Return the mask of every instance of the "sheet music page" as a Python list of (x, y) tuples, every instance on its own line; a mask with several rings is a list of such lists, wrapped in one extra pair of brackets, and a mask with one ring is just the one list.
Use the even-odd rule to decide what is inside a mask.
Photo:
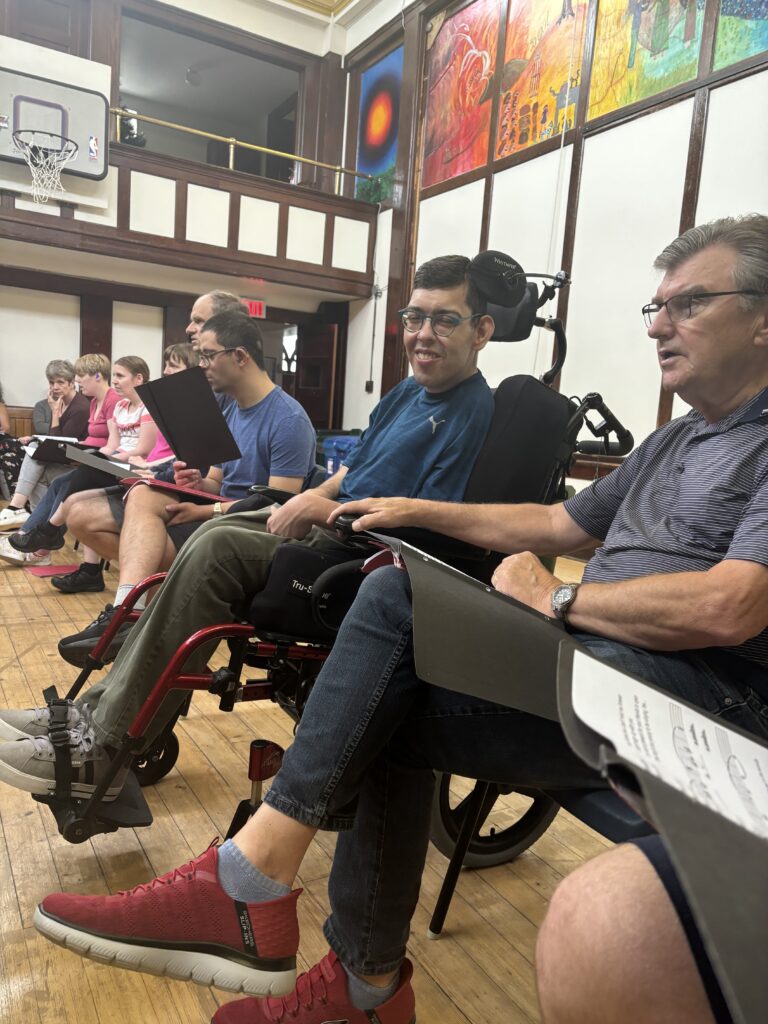
[(715, 720), (577, 650), (573, 658), (572, 702), (575, 713), (584, 723), (612, 742), (617, 752), (633, 764), (660, 778), (695, 801), (710, 808), (759, 837), (768, 839), (768, 747), (722, 726)]

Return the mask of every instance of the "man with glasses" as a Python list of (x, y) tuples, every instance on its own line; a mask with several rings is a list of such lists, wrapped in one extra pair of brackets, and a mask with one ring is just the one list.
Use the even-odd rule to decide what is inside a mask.
[[(76, 506), (68, 523), (74, 533), (103, 557), (119, 561), (120, 577), (114, 604), (108, 604), (93, 623), (59, 642), (60, 654), (74, 664), (83, 664), (85, 656), (105, 630), (119, 606), (136, 583), (155, 572), (167, 569), (184, 543), (204, 522), (217, 518), (246, 495), (253, 484), (264, 484), (298, 494), (314, 467), (316, 446), (315, 430), (301, 405), (272, 382), (264, 368), (260, 329), (241, 307), (241, 311), (218, 313), (207, 321), (198, 337), (199, 364), (216, 394), (230, 398), (222, 410), (242, 457), (210, 468), (204, 477), (198, 469), (186, 468), (183, 463), (174, 463), (176, 484), (220, 496), (220, 501), (208, 504), (179, 501), (167, 492), (137, 485), (126, 495), (124, 520), (111, 531), (94, 527), (89, 511), (79, 515)], [(115, 652), (127, 633), (127, 628), (116, 638)]]
[[(414, 668), (410, 595), (407, 575), (390, 566), (367, 576), (307, 703), (296, 737), (260, 808), (234, 838), (155, 882), (112, 897), (52, 895), (38, 909), (34, 923), (50, 939), (97, 958), (173, 976), (208, 980), (265, 996), (226, 1004), (214, 1016), (215, 1024), (252, 1024), (255, 1020), (413, 1024), (414, 997), (405, 949), (427, 849), (435, 770), (538, 788), (592, 785), (598, 778), (570, 750), (557, 723), (419, 682)], [(594, 654), (757, 733), (768, 731), (768, 217), (718, 220), (687, 232), (665, 249), (656, 264), (664, 273), (649, 334), (656, 343), (665, 388), (674, 388), (694, 409), (653, 434), (615, 471), (561, 505), (478, 506), (395, 497), (351, 502), (346, 509), (362, 513), (360, 528), (421, 525), (491, 549), (514, 553), (496, 569), (494, 586), (546, 614), (558, 616)], [(331, 914), (323, 929), (332, 951), (283, 998), (265, 998), (290, 987), (298, 936), (294, 878), (317, 828), (339, 831), (329, 883)], [(530, 553), (557, 554), (601, 543), (579, 587), (562, 584)], [(588, 1000), (588, 1020), (651, 1020)], [(139, 636), (120, 656), (138, 672)], [(5, 713), (0, 718), (30, 734), (19, 712)], [(412, 301), (410, 313), (434, 315), (441, 311)], [(0, 747), (0, 765), (9, 758), (10, 743)], [(695, 303), (670, 303), (674, 298), (695, 295)], [(180, 615), (162, 600), (157, 610)], [(663, 941), (682, 943), (682, 932)]]
[[(173, 561), (168, 578), (136, 626), (122, 629), (109, 653), (113, 658), (128, 636), (130, 641), (104, 682), (87, 691), (81, 703), (92, 714), (94, 730), (84, 744), (78, 733), (75, 745), (87, 787), (94, 789), (106, 747), (115, 747), (178, 645), (200, 627), (233, 619), (232, 607), (263, 589), (275, 550), (289, 539), (341, 553), (333, 534), (317, 529), (341, 503), (375, 493), (424, 497), (437, 500), (460, 500), (493, 416), (493, 396), (477, 366), (477, 355), (493, 334), (494, 322), (485, 312), (487, 304), (469, 277), (470, 260), (456, 255), (430, 260), (417, 270), (410, 303), (404, 312), (404, 346), (413, 372), (378, 403), (359, 446), (335, 475), (319, 486), (296, 495), (278, 509), (246, 513), (226, 502), (203, 506), (174, 502), (160, 492), (139, 485), (129, 493), (120, 545), (120, 601), (134, 583)], [(244, 375), (272, 401), (278, 392), (255, 363), (255, 351), (246, 340), (237, 313), (209, 319), (198, 336), (200, 361), (214, 389), (241, 398)], [(60, 651), (69, 660), (82, 659), (106, 629), (114, 611), (108, 606), (93, 625), (60, 642)], [(298, 474), (286, 472), (282, 460), (288, 441), (273, 430), (266, 432), (273, 445), (270, 485), (297, 492), (309, 465)], [(45, 793), (53, 784), (52, 768), (43, 750), (23, 768), (22, 788)], [(47, 713), (41, 726), (22, 724), (13, 711), (0, 720), (0, 740), (33, 736), (47, 737)], [(215, 491), (228, 479), (226, 466), (202, 479), (198, 471), (183, 469), (176, 477), (183, 485)], [(224, 411), (244, 455), (248, 447), (232, 418), (243, 415), (234, 402)], [(253, 470), (245, 477), (239, 470), (232, 479), (247, 485), (264, 477)], [(207, 659), (203, 655), (190, 660), (189, 671), (199, 671)], [(176, 541), (196, 531), (177, 556)], [(11, 743), (13, 760), (19, 757), (19, 745)]]

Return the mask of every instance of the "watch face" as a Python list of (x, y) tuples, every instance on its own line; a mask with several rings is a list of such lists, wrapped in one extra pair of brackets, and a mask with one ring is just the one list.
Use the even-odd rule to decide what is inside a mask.
[(573, 601), (575, 594), (575, 586), (568, 584), (557, 587), (553, 593), (551, 601), (553, 609), (557, 612), (567, 607)]

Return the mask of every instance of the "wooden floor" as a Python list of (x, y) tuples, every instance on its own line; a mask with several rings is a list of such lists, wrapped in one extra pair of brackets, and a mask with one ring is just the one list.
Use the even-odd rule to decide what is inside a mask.
[[(206, 1024), (220, 1003), (234, 997), (216, 990), (107, 968), (60, 949), (40, 937), (30, 923), (37, 901), (53, 890), (103, 894), (130, 887), (170, 869), (202, 851), (214, 836), (225, 834), (236, 803), (248, 794), (246, 759), (249, 740), (257, 735), (290, 744), (292, 723), (277, 708), (262, 702), (239, 706), (232, 715), (219, 712), (215, 698), (197, 694), (189, 717), (180, 724), (181, 753), (175, 770), (146, 794), (155, 818), (151, 828), (121, 831), (75, 847), (58, 837), (52, 815), (23, 792), (0, 786), (0, 1024)], [(562, 811), (546, 834), (515, 862), (479, 872), (464, 871), (441, 940), (427, 940), (427, 924), (447, 861), (431, 847), (410, 944), (410, 955), (414, 961), (419, 1024), (512, 1024), (538, 1021), (533, 964), (536, 931), (554, 888), (565, 874), (611, 845)], [(87, 625), (112, 595), (63, 596), (44, 580), (0, 562), (0, 699), (4, 707), (38, 706), (42, 687), (53, 682), (65, 689), (75, 674), (56, 654), (57, 638)], [(320, 926), (327, 911), (326, 882), (333, 850), (333, 836), (320, 833), (305, 860), (299, 881), (306, 891), (300, 903), (302, 970), (326, 952)], [(510, 797), (493, 812), (498, 819), (514, 812)], [(561, 576), (578, 577), (578, 565), (560, 568)], [(57, 553), (57, 561), (76, 562), (70, 549)]]

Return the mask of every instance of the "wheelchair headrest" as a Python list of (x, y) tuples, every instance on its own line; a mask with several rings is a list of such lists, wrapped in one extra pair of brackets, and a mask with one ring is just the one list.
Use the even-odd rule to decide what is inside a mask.
[(538, 304), (539, 295), (537, 285), (527, 282), (525, 273), (519, 263), (509, 256), (496, 250), (488, 250), (480, 253), (471, 260), (469, 272), (471, 280), (488, 302), (488, 313), (493, 316), (496, 326), (491, 340), (502, 341), (520, 341), (528, 338), (532, 330)]

